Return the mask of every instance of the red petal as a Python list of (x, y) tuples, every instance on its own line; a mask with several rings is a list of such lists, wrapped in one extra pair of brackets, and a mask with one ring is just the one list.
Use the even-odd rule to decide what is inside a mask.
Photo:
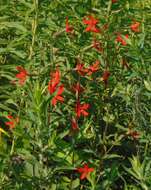
[(51, 102), (53, 106), (55, 106), (57, 102), (57, 100), (54, 96), (54, 98), (52, 98)]
[(77, 168), (77, 171), (80, 173), (82, 173), (86, 170), (83, 168)]
[(75, 130), (79, 129), (78, 125), (75, 119), (72, 119), (71, 124), (73, 130)]
[(56, 96), (56, 99), (59, 101), (63, 102), (64, 100), (65, 99), (61, 96)]
[(57, 95), (61, 95), (63, 93), (64, 89), (64, 85), (62, 85), (58, 87), (58, 90)]
[(94, 168), (88, 168), (88, 172), (93, 172), (94, 170)]
[(83, 173), (82, 174), (80, 177), (81, 180), (85, 179), (87, 177), (87, 173), (85, 172)]

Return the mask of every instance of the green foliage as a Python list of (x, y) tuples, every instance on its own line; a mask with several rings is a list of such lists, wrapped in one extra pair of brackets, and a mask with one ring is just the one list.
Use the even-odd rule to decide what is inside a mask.
[(138, 157), (133, 156), (131, 159), (130, 157), (131, 167), (130, 169), (126, 168), (125, 168), (128, 173), (130, 173), (130, 175), (132, 175), (137, 182), (142, 188), (142, 189), (147, 190), (149, 189), (150, 182), (151, 178), (150, 174), (151, 168), (151, 161), (149, 160), (145, 160), (141, 163)]

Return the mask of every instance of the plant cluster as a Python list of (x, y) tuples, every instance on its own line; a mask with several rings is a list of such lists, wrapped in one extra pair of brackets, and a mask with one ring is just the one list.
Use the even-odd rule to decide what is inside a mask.
[(150, 13), (151, 3), (147, 0), (53, 0), (19, 0), (5, 1), (1, 0), (0, 5), (0, 189), (9, 190), (89, 190), (151, 190), (151, 140), (151, 72), (150, 57), (151, 47), (150, 43), (151, 37), (151, 30), (150, 26), (151, 18)]

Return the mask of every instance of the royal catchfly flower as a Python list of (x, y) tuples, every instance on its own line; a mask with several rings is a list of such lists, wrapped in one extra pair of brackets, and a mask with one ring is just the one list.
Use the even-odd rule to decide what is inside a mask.
[(118, 1), (116, 0), (112, 0), (112, 3), (116, 3)]
[(66, 17), (66, 31), (67, 33), (71, 33), (73, 31), (73, 27), (69, 25), (68, 17)]
[(86, 74), (91, 75), (93, 73), (98, 71), (99, 69), (99, 64), (100, 64), (99, 60), (96, 60), (96, 61), (93, 65), (89, 66), (88, 71), (88, 73)]
[(53, 78), (49, 81), (48, 86), (48, 90), (50, 94), (53, 94), (55, 91), (56, 95), (52, 98), (51, 102), (54, 107), (58, 101), (63, 102), (64, 100), (65, 99), (61, 96), (64, 90), (64, 85), (60, 85), (59, 87), (60, 79), (60, 72), (61, 71), (57, 70), (51, 74), (51, 78)]
[(89, 168), (88, 164), (84, 164), (84, 166), (76, 169), (80, 174), (81, 174), (80, 179), (83, 180), (88, 177), (89, 174), (94, 171), (94, 168)]
[[(124, 46), (128, 45), (127, 44), (126, 40), (120, 35), (122, 34), (118, 34), (116, 38), (116, 41), (119, 42)], [(125, 37), (127, 40), (129, 38), (128, 34), (126, 34)]]
[(84, 17), (83, 22), (84, 24), (88, 25), (86, 29), (84, 30), (87, 32), (91, 32), (100, 33), (100, 28), (99, 30), (96, 26), (99, 21), (100, 20), (95, 19), (94, 17), (90, 15), (89, 17), (88, 15), (86, 20)]
[(8, 121), (4, 123), (6, 124), (4, 125), (7, 125), (10, 129), (14, 129), (16, 125), (19, 121), (19, 118), (18, 117), (14, 118), (13, 116), (9, 115), (7, 117)]
[(48, 88), (48, 89), (50, 93), (51, 94), (55, 92), (57, 86), (60, 82), (60, 72), (61, 71), (57, 70), (51, 74), (51, 78), (53, 78), (49, 81)]
[(28, 74), (28, 72), (21, 66), (17, 66), (16, 69), (20, 72), (16, 74), (16, 77), (19, 81), (19, 83), (21, 86), (25, 84)]
[(86, 111), (89, 109), (90, 105), (86, 103), (82, 104), (80, 104), (79, 99), (76, 104), (76, 114), (78, 118), (83, 115), (83, 116), (87, 116), (90, 114)]
[(76, 66), (75, 70), (82, 76), (86, 75), (86, 74), (88, 71), (88, 69), (84, 68), (84, 64), (80, 63), (79, 62)]
[(140, 27), (140, 23), (138, 22), (134, 22), (133, 25), (132, 23), (130, 27), (133, 32), (140, 32), (140, 28), (138, 27)]
[(51, 100), (53, 106), (55, 106), (57, 102), (58, 101), (63, 102), (64, 100), (65, 99), (61, 96), (64, 90), (64, 85), (60, 85), (57, 90), (57, 94), (52, 98), (52, 102)]

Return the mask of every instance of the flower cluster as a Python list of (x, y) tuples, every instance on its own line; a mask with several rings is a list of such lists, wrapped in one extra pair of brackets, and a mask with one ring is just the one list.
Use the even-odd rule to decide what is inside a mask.
[(80, 63), (77, 64), (75, 70), (82, 76), (87, 75), (85, 74), (90, 75), (91, 75), (99, 70), (99, 64), (100, 64), (99, 60), (95, 60), (97, 61), (95, 63), (91, 65), (87, 68), (84, 67), (84, 64)]
[[(87, 66), (85, 64), (78, 60), (74, 69), (73, 70), (78, 76), (78, 81), (74, 84), (72, 89), (75, 94), (75, 99), (73, 107), (74, 111), (73, 116), (71, 116), (71, 129), (74, 131), (79, 130), (79, 126), (81, 121), (81, 118), (90, 116), (89, 115), (90, 104), (86, 101), (81, 98), (81, 94), (84, 90), (81, 83), (80, 84), (80, 79), (85, 77), (90, 78), (95, 75), (95, 73), (99, 74), (100, 66), (100, 61), (95, 59), (95, 60), (91, 65)], [(52, 106), (56, 106), (58, 102), (63, 103), (64, 101), (63, 93), (65, 90), (64, 84), (62, 84), (61, 79), (61, 73), (58, 67), (55, 71), (50, 73), (50, 79), (48, 83), (48, 91), (51, 97), (52, 95), (51, 102)], [(93, 15), (89, 15), (83, 18), (82, 22), (85, 27), (84, 32), (91, 32), (94, 36), (91, 46), (96, 51), (100, 53), (100, 54), (104, 52), (102, 42), (98, 41), (95, 37), (103, 32), (102, 29), (106, 30), (109, 28), (109, 24), (104, 24), (102, 28), (99, 27), (99, 20), (92, 16)], [(114, 44), (120, 47), (127, 46), (128, 44), (129, 34), (123, 34), (116, 31), (114, 38)], [(23, 86), (26, 82), (27, 78), (30, 76), (27, 70), (21, 66), (17, 66), (16, 68), (18, 72), (16, 75), (19, 85)], [(84, 164), (84, 166), (75, 170), (81, 174), (80, 179), (82, 180), (88, 177), (89, 174), (94, 171), (94, 168), (89, 168), (88, 164)], [(111, 76), (110, 70), (108, 64), (103, 71), (101, 79), (103, 81), (105, 88), (108, 86), (109, 80), (110, 74)], [(18, 118), (14, 118), (10, 115), (7, 116), (8, 121), (4, 124), (11, 129), (14, 129), (19, 120)], [(72, 35), (74, 31), (74, 27), (69, 23), (68, 17), (66, 17), (65, 23), (65, 27), (64, 31), (66, 31), (67, 35), (70, 34)], [(130, 26), (131, 32), (136, 32), (136, 33), (140, 32), (140, 23), (135, 21)], [(134, 139), (138, 139), (140, 134), (136, 131), (128, 131), (128, 135)], [(122, 63), (123, 67), (129, 68), (129, 67), (125, 59), (122, 59)], [(112, 0), (111, 4), (112, 3), (118, 3), (118, 0)]]

